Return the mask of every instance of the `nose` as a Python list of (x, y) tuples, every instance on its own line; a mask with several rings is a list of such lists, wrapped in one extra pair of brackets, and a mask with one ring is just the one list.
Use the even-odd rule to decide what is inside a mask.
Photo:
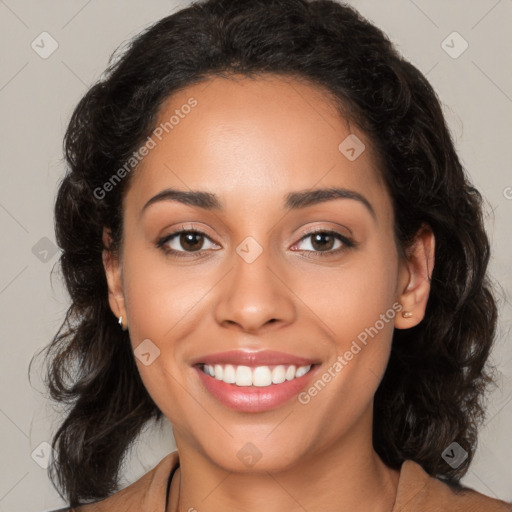
[(271, 328), (277, 329), (294, 321), (296, 313), (291, 283), (287, 284), (286, 272), (281, 267), (271, 263), (268, 249), (263, 251), (256, 260), (249, 263), (235, 253), (233, 259), (233, 268), (222, 281), (222, 285), (218, 291), (218, 299), (215, 311), (216, 321), (224, 327), (236, 328), (245, 332), (254, 333)]

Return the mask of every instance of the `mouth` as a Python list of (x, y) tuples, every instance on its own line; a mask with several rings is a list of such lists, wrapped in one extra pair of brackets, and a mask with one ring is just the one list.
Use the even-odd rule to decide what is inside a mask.
[(291, 402), (311, 381), (321, 364), (309, 364), (301, 366), (288, 364), (264, 366), (253, 366), (226, 364), (217, 364), (213, 365), (202, 363), (192, 366), (208, 395), (223, 405), (238, 412), (259, 413), (272, 410)]
[(278, 384), (297, 379), (307, 374), (315, 365), (310, 364), (302, 366), (292, 365), (269, 365), (252, 367), (244, 365), (218, 364), (212, 365), (200, 363), (197, 366), (203, 373), (227, 384), (233, 384), (239, 387), (267, 387)]

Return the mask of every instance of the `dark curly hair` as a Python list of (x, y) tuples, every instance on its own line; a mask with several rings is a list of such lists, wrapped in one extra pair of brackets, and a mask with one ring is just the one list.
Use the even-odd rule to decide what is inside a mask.
[[(417, 462), (430, 474), (456, 486), (468, 469), (477, 445), (477, 430), (484, 418), (483, 396), (493, 381), (492, 368), (485, 365), (495, 337), (497, 306), (487, 269), (491, 249), (484, 227), (481, 195), (470, 182), (457, 155), (436, 94), (422, 73), (399, 55), (386, 35), (349, 6), (331, 0), (208, 0), (195, 3), (157, 22), (137, 37), (111, 61), (103, 77), (82, 98), (73, 113), (64, 139), (68, 169), (59, 187), (55, 205), (55, 236), (62, 251), (60, 262), (71, 303), (63, 323), (45, 351), (49, 365), (44, 379), (52, 399), (67, 406), (66, 415), (51, 443), (57, 454), (49, 472), (53, 483), (72, 506), (107, 497), (117, 491), (122, 459), (149, 419), (160, 420), (163, 415), (149, 395), (140, 378), (127, 332), (122, 332), (108, 304), (107, 283), (102, 260), (104, 226), (111, 229), (113, 242), (108, 248), (118, 254), (122, 241), (122, 202), (136, 169), (101, 199), (96, 192), (122, 167), (153, 131), (161, 104), (173, 93), (192, 84), (231, 74), (253, 77), (267, 73), (308, 82), (328, 92), (341, 114), (365, 133), (376, 149), (380, 168), (393, 203), (397, 246), (403, 255), (422, 225), (429, 225), (435, 236), (435, 260), (425, 318), (415, 327), (394, 332), (389, 365), (374, 398), (374, 448), (385, 463), (397, 470), (406, 458)], [(454, 470), (440, 455), (455, 440), (470, 454), (462, 465)]]

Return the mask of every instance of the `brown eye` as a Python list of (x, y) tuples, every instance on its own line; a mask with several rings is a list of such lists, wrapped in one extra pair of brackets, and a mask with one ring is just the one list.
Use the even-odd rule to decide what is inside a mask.
[(204, 242), (204, 237), (201, 233), (195, 232), (184, 232), (179, 235), (179, 243), (184, 249), (188, 251), (192, 251), (199, 250), (202, 246)]
[(312, 242), (312, 247), (316, 250), (320, 251), (329, 250), (333, 248), (334, 243), (336, 239), (333, 235), (326, 233), (317, 233), (310, 235)]
[(160, 239), (156, 244), (156, 246), (165, 252), (177, 256), (185, 256), (189, 253), (200, 253), (208, 248), (204, 248), (205, 242), (209, 241), (212, 246), (216, 246), (205, 233), (195, 230), (179, 230)]
[(302, 251), (312, 253), (313, 256), (333, 256), (338, 254), (345, 250), (356, 246), (355, 242), (337, 232), (329, 230), (318, 230), (306, 234), (296, 245), (298, 251)]

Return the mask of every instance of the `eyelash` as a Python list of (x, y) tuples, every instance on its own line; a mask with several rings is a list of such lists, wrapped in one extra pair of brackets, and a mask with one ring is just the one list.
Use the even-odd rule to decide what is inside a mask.
[[(171, 256), (180, 258), (183, 257), (194, 257), (191, 255), (197, 255), (201, 256), (209, 250), (189, 251), (178, 251), (165, 247), (165, 244), (177, 236), (185, 233), (202, 235), (210, 240), (210, 237), (203, 231), (195, 229), (181, 229), (159, 239), (156, 243), (156, 247), (164, 251), (164, 253)], [(300, 242), (309, 237), (316, 234), (323, 234), (332, 235), (344, 244), (344, 246), (335, 250), (323, 251), (316, 251), (304, 250), (301, 252), (310, 252), (315, 254), (315, 257), (327, 257), (336, 255), (348, 249), (356, 247), (356, 243), (348, 238), (335, 231), (326, 229), (316, 229), (305, 233), (298, 242)]]

